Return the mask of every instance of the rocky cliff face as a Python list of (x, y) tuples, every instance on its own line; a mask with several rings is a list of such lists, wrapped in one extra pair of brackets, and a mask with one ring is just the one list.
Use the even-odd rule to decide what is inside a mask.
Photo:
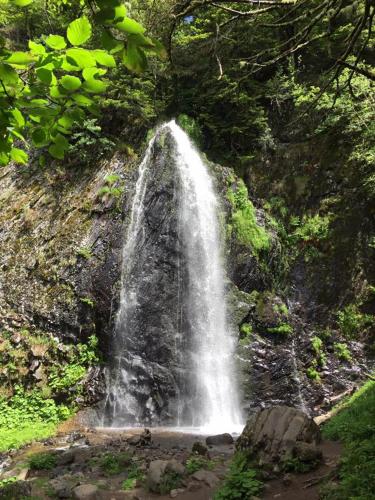
[[(86, 170), (54, 167), (41, 171), (31, 165), (25, 168), (10, 166), (0, 172), (0, 327), (3, 331), (16, 332), (25, 328), (37, 336), (38, 330), (49, 332), (67, 343), (82, 340), (95, 333), (99, 338), (104, 361), (108, 362), (113, 353), (113, 335), (120, 294), (122, 250), (137, 174), (138, 160), (118, 157)], [(294, 289), (280, 291), (273, 274), (280, 256), (278, 238), (268, 226), (272, 241), (271, 252), (257, 257), (251, 248), (242, 245), (232, 236), (228, 244), (228, 293), (233, 324), (238, 328), (238, 364), (247, 412), (256, 407), (278, 403), (305, 407), (316, 412), (327, 406), (334, 395), (348, 389), (359, 381), (366, 367), (361, 344), (351, 341), (352, 359), (344, 362), (336, 357), (334, 345), (342, 340), (338, 333), (333, 334), (323, 349), (325, 358), (319, 381), (307, 377), (308, 370), (323, 354), (312, 344), (317, 332), (306, 305), (303, 279), (294, 280)], [(133, 343), (123, 355), (125, 364), (132, 367), (131, 394), (145, 405), (144, 419), (149, 416), (148, 395), (153, 394), (153, 410), (166, 422), (177, 399), (177, 388), (184, 375), (177, 367), (176, 350), (172, 347), (179, 321), (188, 321), (188, 311), (183, 311), (180, 318), (171, 317), (169, 312), (176, 309), (179, 278), (186, 271), (179, 251), (176, 230), (176, 184), (170, 152), (172, 147), (168, 138), (156, 143), (153, 153), (156, 166), (146, 197), (146, 219), (144, 243), (150, 251), (140, 250), (135, 271), (148, 275), (139, 295), (147, 314), (133, 319), (136, 330)], [(211, 164), (223, 202), (223, 226), (228, 220), (231, 208), (225, 194), (229, 183), (237, 183), (230, 169)], [(87, 403), (103, 401), (104, 392), (102, 370), (92, 372), (87, 393)], [(263, 210), (257, 210), (258, 224), (267, 225)], [(108, 174), (116, 174), (116, 180), (108, 183)], [(30, 359), (29, 371), (37, 368)], [(113, 186), (124, 188), (122, 192), (113, 190)]]

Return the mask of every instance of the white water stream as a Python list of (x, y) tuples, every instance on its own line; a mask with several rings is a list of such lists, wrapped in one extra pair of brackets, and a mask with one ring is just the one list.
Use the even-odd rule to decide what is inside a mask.
[[(180, 356), (189, 367), (189, 380), (184, 381), (192, 395), (193, 416), (187, 421), (184, 414), (184, 401), (179, 401), (175, 421), (178, 427), (198, 428), (202, 432), (234, 432), (241, 429), (242, 420), (234, 364), (234, 340), (229, 326), (224, 285), (225, 276), (222, 239), (218, 216), (220, 208), (211, 177), (199, 154), (186, 134), (175, 122), (171, 121), (160, 128), (171, 135), (175, 144), (175, 164), (178, 174), (178, 232), (183, 255), (187, 270), (186, 282), (182, 284), (185, 290), (188, 331), (181, 333), (191, 335), (191, 348)], [(123, 252), (124, 261), (120, 308), (115, 329), (125, 331), (125, 335), (132, 335), (127, 329), (127, 318), (138, 303), (134, 275), (130, 280), (132, 260), (137, 258), (136, 245), (142, 235), (144, 220), (144, 200), (148, 185), (148, 170), (153, 167), (150, 158), (155, 138), (150, 143), (144, 159), (139, 168), (139, 174), (132, 206), (131, 217)], [(111, 377), (111, 393), (114, 398), (112, 422), (115, 426), (119, 416), (131, 408), (133, 413), (137, 413), (138, 400), (128, 392), (130, 381), (134, 382), (134, 373), (118, 365), (115, 377)], [(123, 353), (115, 351), (114, 356), (120, 360)], [(182, 391), (180, 397), (185, 398)]]

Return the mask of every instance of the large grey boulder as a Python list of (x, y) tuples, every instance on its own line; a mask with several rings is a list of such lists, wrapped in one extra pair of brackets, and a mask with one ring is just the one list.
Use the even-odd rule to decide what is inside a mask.
[(81, 485), (76, 487), (73, 491), (73, 498), (79, 500), (94, 500), (98, 498), (98, 494), (99, 490), (97, 486), (92, 484), (83, 484)]
[(285, 461), (294, 458), (307, 462), (312, 462), (320, 458), (321, 454), (317, 446), (320, 440), (320, 432), (318, 427), (313, 420), (303, 412), (297, 409), (285, 406), (277, 406), (257, 411), (250, 417), (243, 431), (236, 444), (237, 449), (245, 451), (258, 460), (259, 465), (270, 465)]

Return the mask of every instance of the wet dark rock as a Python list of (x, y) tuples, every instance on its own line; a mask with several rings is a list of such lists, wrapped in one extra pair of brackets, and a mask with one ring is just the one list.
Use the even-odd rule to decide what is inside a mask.
[(206, 443), (208, 446), (225, 445), (230, 445), (234, 443), (234, 440), (232, 436), (228, 433), (223, 433), (225, 434), (214, 435), (216, 436), (210, 436), (206, 438)]
[(206, 457), (207, 455), (208, 457), (208, 450), (206, 446), (203, 443), (199, 442), (195, 442), (192, 447), (192, 453)]

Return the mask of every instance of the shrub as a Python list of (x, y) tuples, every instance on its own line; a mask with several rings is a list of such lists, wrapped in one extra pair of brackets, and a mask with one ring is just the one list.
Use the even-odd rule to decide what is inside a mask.
[(197, 471), (203, 469), (212, 469), (214, 464), (211, 460), (209, 460), (202, 456), (191, 456), (186, 462), (186, 469), (189, 474), (192, 474)]
[(203, 136), (200, 128), (198, 124), (195, 119), (185, 114), (180, 114), (177, 119), (177, 122), (180, 126), (199, 147), (203, 142)]
[(99, 463), (104, 472), (108, 475), (116, 475), (121, 473), (127, 467), (131, 464), (132, 458), (131, 454), (127, 452), (126, 452), (116, 454), (112, 453), (107, 453), (101, 458)]
[(248, 197), (248, 191), (243, 181), (239, 179), (236, 191), (230, 189), (227, 194), (227, 198), (231, 203), (233, 207), (232, 213), (231, 224), (237, 238), (240, 243), (251, 248), (256, 255), (261, 251), (269, 249), (270, 245), (270, 238), (265, 229), (257, 223), (255, 209)]
[(374, 323), (374, 319), (373, 316), (367, 315), (360, 312), (355, 304), (350, 304), (345, 307), (342, 311), (338, 311), (337, 316), (337, 322), (340, 329), (343, 335), (348, 338), (354, 338), (360, 334), (364, 329), (365, 327), (370, 325)]
[(230, 466), (229, 472), (222, 485), (214, 496), (214, 500), (236, 500), (249, 499), (253, 496), (258, 496), (258, 495), (262, 488), (262, 483), (257, 478), (257, 473), (255, 470), (248, 468), (248, 459), (243, 453), (237, 452)]
[(169, 494), (172, 490), (180, 488), (182, 484), (182, 476), (176, 472), (172, 471), (166, 471), (163, 475), (159, 485), (159, 492), (162, 496), (163, 495)]
[(352, 359), (351, 353), (346, 343), (335, 343), (334, 346), (334, 350), (335, 354), (339, 360), (348, 361), (349, 363)]
[(127, 471), (127, 479), (123, 481), (122, 485), (122, 489), (125, 490), (129, 490), (133, 489), (136, 485), (137, 481), (141, 481), (145, 478), (144, 477), (143, 473), (139, 470), (139, 468), (137, 464), (133, 464)]
[(49, 470), (54, 468), (57, 464), (57, 459), (55, 454), (49, 453), (36, 453), (30, 457), (29, 462), (28, 462), (31, 469), (36, 470)]

